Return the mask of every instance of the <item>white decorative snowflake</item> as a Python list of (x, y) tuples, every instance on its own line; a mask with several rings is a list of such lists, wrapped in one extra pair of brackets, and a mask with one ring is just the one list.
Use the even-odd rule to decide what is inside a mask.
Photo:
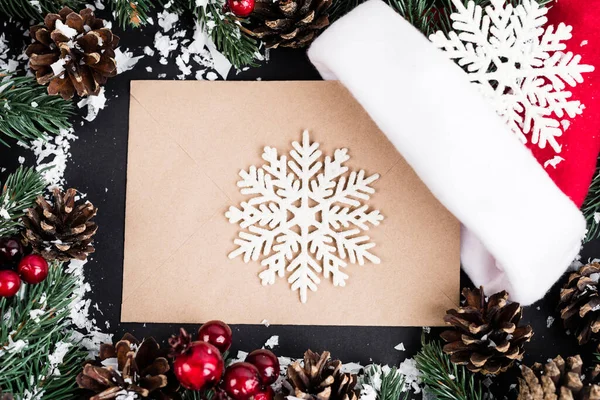
[(242, 179), (238, 183), (242, 194), (254, 196), (241, 204), (241, 208), (230, 207), (226, 215), (230, 223), (237, 223), (248, 231), (242, 231), (234, 242), (238, 247), (228, 255), (231, 259), (243, 254), (244, 262), (255, 261), (264, 256), (261, 264), (266, 267), (259, 275), (263, 285), (274, 284), (276, 276), (283, 277), (287, 271), (291, 273), (288, 279), (293, 291), (299, 290), (301, 302), (306, 303), (308, 290), (316, 291), (322, 274), (326, 279), (331, 276), (334, 286), (345, 286), (348, 275), (341, 270), (347, 266), (346, 259), (363, 266), (365, 259), (377, 264), (381, 261), (369, 251), (376, 245), (370, 242), (368, 236), (360, 235), (361, 231), (368, 230), (370, 225), (377, 225), (384, 217), (376, 210), (368, 210), (368, 206), (360, 203), (369, 199), (374, 190), (370, 185), (379, 178), (378, 174), (366, 176), (363, 170), (345, 175), (349, 169), (342, 164), (349, 159), (347, 148), (334, 151), (333, 158), (326, 156), (322, 162), (318, 143), (310, 143), (308, 130), (303, 132), (302, 144), (293, 141), (289, 159), (284, 155), (279, 156), (275, 148), (265, 147), (262, 157), (267, 163), (261, 167), (251, 166), (248, 171), (242, 170), (239, 175)]
[(484, 95), (492, 101), (498, 113), (518, 136), (523, 143), (527, 143), (527, 135), (531, 136), (530, 141), (543, 149), (549, 144), (556, 154), (562, 150), (557, 140), (569, 124), (566, 116), (573, 118), (582, 112), (584, 107), (579, 101), (571, 100), (572, 93), (566, 90), (566, 85), (573, 87), (583, 82), (582, 73), (594, 71), (594, 66), (580, 64), (581, 57), (570, 52), (562, 53), (566, 48), (565, 41), (571, 38), (572, 27), (561, 23), (556, 28), (552, 26), (545, 27), (548, 8), (539, 6), (535, 0), (524, 0), (516, 8), (502, 0), (491, 0), (491, 4), (484, 11), (471, 0), (465, 8), (462, 0), (452, 0), (458, 12), (451, 14), (453, 30), (446, 36), (440, 31), (430, 36), (430, 40), (438, 47), (446, 51), (448, 56), (468, 71), (470, 80), (479, 85)]

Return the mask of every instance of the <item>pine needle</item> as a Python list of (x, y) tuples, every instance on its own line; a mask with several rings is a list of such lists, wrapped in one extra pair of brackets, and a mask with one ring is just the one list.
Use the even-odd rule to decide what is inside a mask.
[(600, 159), (598, 160), (599, 164), (596, 169), (595, 175), (589, 188), (588, 194), (582, 207), (582, 211), (587, 221), (587, 229), (588, 229), (586, 237), (584, 241), (586, 243), (592, 240), (598, 239), (600, 236)]
[(72, 102), (64, 100), (59, 96), (52, 96), (48, 95), (45, 87), (40, 85), (31, 77), (17, 77), (13, 75), (0, 72), (0, 98), (0, 143), (8, 146), (7, 142), (3, 140), (2, 135), (20, 141), (27, 142), (35, 139), (46, 138), (48, 134), (57, 134), (61, 129), (65, 129), (71, 126), (68, 119), (73, 112), (73, 106)]
[(422, 339), (422, 348), (414, 358), (421, 373), (421, 378), (427, 389), (439, 400), (483, 400), (483, 393), (481, 383), (476, 381), (475, 374), (469, 372), (465, 367), (456, 365), (450, 361), (450, 357), (443, 352), (440, 344), (436, 342), (426, 343), (424, 337)]
[(146, 25), (148, 18), (148, 13), (152, 10), (154, 6), (150, 0), (111, 0), (112, 8), (118, 21), (120, 27), (124, 30), (128, 26), (135, 28)]
[[(52, 263), (46, 280), (36, 285), (24, 285), (17, 296), (0, 299), (0, 314), (4, 320), (0, 327), (0, 387), (3, 391), (28, 397), (24, 394), (38, 394), (30, 398), (42, 398), (46, 400), (71, 400), (76, 398), (77, 385), (75, 379), (88, 353), (68, 334), (70, 307), (78, 286), (78, 280), (76, 276), (64, 271), (61, 263)], [(61, 363), (51, 357), (57, 349), (57, 345), (68, 345), (68, 350)]]
[(15, 234), (21, 225), (21, 218), (24, 214), (25, 209), (32, 207), (37, 197), (41, 195), (46, 186), (46, 183), (40, 174), (32, 168), (25, 168), (21, 165), (15, 172), (9, 175), (0, 193), (0, 237), (6, 237)]
[(214, 42), (216, 47), (232, 64), (235, 68), (239, 69), (245, 66), (257, 66), (256, 60), (259, 53), (257, 41), (248, 35), (243, 33), (240, 22), (232, 13), (223, 13), (223, 4), (210, 2), (206, 7), (201, 7), (197, 9), (198, 18), (205, 26), (209, 26), (208, 32)]

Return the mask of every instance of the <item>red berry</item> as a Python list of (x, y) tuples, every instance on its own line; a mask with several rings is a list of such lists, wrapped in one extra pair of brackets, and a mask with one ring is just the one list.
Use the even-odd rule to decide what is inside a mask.
[(225, 322), (214, 320), (206, 323), (200, 327), (198, 334), (198, 340), (210, 343), (223, 353), (230, 348), (232, 341), (232, 332), (230, 327)]
[(221, 354), (218, 349), (208, 343), (199, 341), (191, 343), (190, 347), (183, 353), (177, 356), (173, 364), (174, 373), (182, 386), (190, 390), (205, 390), (211, 388), (219, 382), (223, 373), (224, 363)]
[(48, 274), (49, 270), (47, 261), (41, 256), (33, 254), (23, 257), (19, 264), (17, 270), (22, 279), (26, 282), (30, 284), (37, 284), (45, 280)]
[(273, 400), (274, 398), (274, 391), (271, 386), (268, 386), (261, 388), (259, 392), (258, 392), (253, 396), (253, 400)]
[(262, 385), (270, 385), (274, 383), (279, 376), (280, 370), (280, 365), (278, 359), (271, 351), (264, 349), (259, 349), (248, 354), (245, 361), (250, 363), (257, 367), (260, 377)]
[(226, 369), (223, 381), (223, 387), (229, 396), (235, 400), (248, 400), (261, 390), (260, 382), (259, 370), (253, 365), (247, 362), (239, 362), (234, 364), (233, 364)]
[(227, 0), (227, 3), (232, 13), (238, 17), (246, 17), (250, 15), (254, 9), (255, 5), (255, 0)]
[(20, 240), (13, 238), (0, 238), (0, 264), (7, 263), (15, 263), (20, 260), (23, 255), (23, 249)]
[(15, 295), (18, 291), (21, 285), (21, 281), (18, 274), (11, 270), (0, 270), (0, 297), (11, 297)]

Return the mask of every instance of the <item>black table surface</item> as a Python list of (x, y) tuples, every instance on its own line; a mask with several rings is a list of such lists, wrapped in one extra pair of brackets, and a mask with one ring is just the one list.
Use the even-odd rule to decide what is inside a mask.
[[(91, 301), (98, 304), (100, 312), (91, 310), (98, 326), (118, 337), (128, 331), (139, 337), (152, 336), (164, 341), (181, 325), (157, 324), (120, 323), (122, 279), (129, 100), (129, 81), (135, 80), (157, 79), (157, 73), (166, 73), (166, 79), (175, 79), (180, 72), (171, 56), (169, 65), (160, 65), (157, 56), (143, 57), (134, 68), (110, 80), (106, 85), (107, 105), (93, 122), (81, 124), (85, 111), (80, 109), (72, 121), (78, 139), (72, 143), (70, 160), (65, 175), (68, 187), (74, 187), (84, 193), (100, 209), (96, 219), (100, 228), (96, 237), (96, 252), (85, 267), (87, 278), (92, 288)], [(261, 346), (273, 335), (279, 335), (279, 346), (274, 349), (279, 356), (300, 357), (307, 348), (317, 351), (328, 350), (343, 362), (378, 363), (397, 365), (407, 357), (413, 357), (420, 347), (421, 328), (383, 327), (287, 326), (234, 325), (233, 353), (239, 350), (250, 351)], [(592, 358), (593, 346), (578, 347), (574, 337), (565, 333), (556, 309), (560, 285), (565, 281), (565, 276), (543, 299), (524, 310), (524, 322), (533, 325), (535, 335), (527, 347), (526, 364), (541, 362), (560, 354), (564, 357), (580, 353), (587, 361)], [(231, 71), (227, 80), (316, 80), (321, 79), (302, 50), (279, 49), (270, 52), (270, 59), (259, 66), (242, 72)], [(138, 30), (127, 29), (124, 33), (114, 24), (114, 30), (121, 38), (121, 47), (141, 56), (144, 45), (152, 47), (156, 26), (151, 26)], [(5, 167), (6, 171), (0, 175), (1, 180), (18, 165), (18, 156), (26, 157), (25, 165), (34, 165), (35, 161), (31, 152), (13, 144), (10, 148), (0, 146), (0, 168)], [(489, 389), (496, 398), (516, 398), (514, 386), (518, 372), (517, 368), (495, 379)], [(0, 33), (4, 31), (16, 55), (29, 39), (22, 34), (23, 30), (0, 19)], [(590, 242), (583, 248), (582, 261), (599, 256), (600, 242)], [(182, 326), (191, 331), (197, 329), (202, 320), (196, 324)], [(398, 351), (393, 348), (402, 342), (407, 351)], [(424, 280), (421, 290), (425, 292), (432, 290)], [(548, 316), (556, 318), (554, 324), (547, 328)], [(464, 274), (461, 279), (464, 287), (471, 284)], [(441, 329), (432, 329), (430, 337), (437, 337)], [(152, 67), (152, 72), (145, 71), (147, 66)]]

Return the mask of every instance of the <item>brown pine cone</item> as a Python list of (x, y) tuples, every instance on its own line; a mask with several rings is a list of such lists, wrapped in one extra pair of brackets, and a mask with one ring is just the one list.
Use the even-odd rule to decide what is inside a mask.
[(342, 363), (338, 360), (330, 360), (330, 352), (324, 352), (320, 355), (309, 350), (304, 355), (303, 366), (299, 360), (293, 363), (287, 368), (287, 379), (284, 383), (282, 389), (287, 394), (297, 398), (310, 400), (314, 399), (323, 400), (358, 400), (358, 394), (355, 388), (357, 381), (357, 376), (353, 374), (341, 372)]
[(89, 254), (94, 252), (94, 247), (92, 246), (93, 238), (97, 230), (97, 224), (90, 220), (96, 215), (97, 209), (89, 202), (75, 201), (76, 189), (68, 189), (64, 194), (58, 189), (53, 189), (53, 195), (54, 201), (52, 205), (45, 200), (43, 196), (39, 196), (34, 207), (27, 210), (23, 220), (25, 227), (24, 238), (27, 244), (31, 245), (35, 253), (38, 253), (48, 260), (67, 261), (71, 259), (85, 260)]
[(115, 345), (109, 344), (101, 344), (98, 360), (86, 363), (83, 369), (76, 378), (77, 383), (80, 388), (96, 393), (90, 400), (105, 400), (116, 399), (122, 397), (131, 398), (123, 394), (137, 395), (137, 397), (170, 400), (181, 399), (177, 392), (178, 385), (175, 378), (170, 372), (170, 366), (166, 356), (166, 351), (162, 350), (154, 338), (145, 339), (140, 343), (133, 335), (127, 334)]
[(494, 375), (504, 372), (517, 360), (521, 360), (524, 354), (524, 344), (530, 340), (533, 335), (531, 326), (518, 326), (521, 316), (521, 307), (519, 303), (508, 303), (508, 294), (504, 291), (493, 295), (486, 299), (482, 288), (472, 290), (464, 288), (462, 292), (465, 301), (464, 305), (455, 310), (448, 310), (444, 318), (446, 324), (453, 326), (453, 330), (444, 331), (441, 335), (442, 339), (448, 343), (442, 348), (445, 353), (451, 355), (451, 361), (456, 364), (466, 366), (470, 371)]
[(565, 328), (571, 331), (575, 334), (580, 345), (586, 343), (592, 338), (598, 338), (598, 333), (600, 330), (600, 297), (598, 293), (599, 287), (598, 283), (600, 276), (600, 263), (591, 263), (580, 268), (577, 272), (570, 274), (568, 281), (560, 293), (560, 298), (559, 307)]
[(317, 37), (321, 30), (329, 25), (329, 16), (328, 12), (333, 0), (257, 0), (254, 9), (247, 22), (247, 27), (242, 28), (244, 32), (263, 41), (267, 48), (287, 47), (300, 48), (308, 45)]
[(192, 342), (192, 337), (184, 328), (180, 328), (180, 332), (179, 335), (173, 335), (168, 339), (169, 347), (170, 345), (169, 356), (173, 358), (179, 355), (185, 353), (190, 346)]
[(521, 369), (522, 378), (519, 378), (519, 392), (517, 400), (600, 400), (600, 386), (595, 383), (597, 377), (600, 371), (599, 365), (587, 375), (583, 375), (581, 358), (578, 354), (577, 356), (568, 358), (566, 363), (560, 355), (543, 366), (537, 362), (532, 368), (523, 365)]
[(79, 96), (97, 95), (102, 85), (106, 83), (107, 79), (116, 76), (117, 72), (114, 49), (118, 46), (119, 37), (113, 34), (110, 29), (105, 27), (105, 21), (95, 17), (93, 11), (87, 8), (77, 13), (65, 6), (58, 14), (51, 13), (46, 16), (43, 24), (36, 25), (30, 28), (30, 36), (34, 41), (26, 48), (26, 54), (30, 57), (29, 66), (36, 76), (37, 82), (43, 85), (49, 84), (48, 93), (52, 95), (59, 94), (65, 99), (71, 99), (76, 91)]

